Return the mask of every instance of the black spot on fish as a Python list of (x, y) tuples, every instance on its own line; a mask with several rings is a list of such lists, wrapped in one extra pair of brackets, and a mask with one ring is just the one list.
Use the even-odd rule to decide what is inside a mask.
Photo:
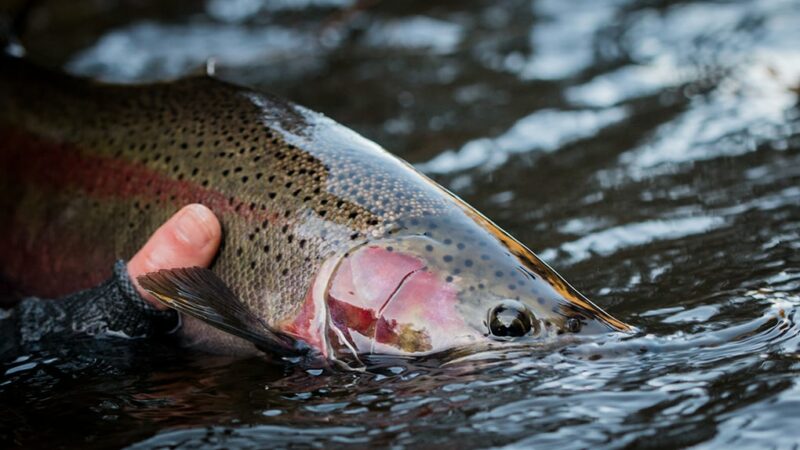
[(445, 262), (451, 262), (453, 259), (454, 258), (450, 255), (446, 255), (442, 257)]

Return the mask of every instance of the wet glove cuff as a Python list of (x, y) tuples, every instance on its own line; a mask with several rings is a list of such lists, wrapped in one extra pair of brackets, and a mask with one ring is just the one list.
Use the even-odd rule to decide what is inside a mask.
[(110, 279), (96, 287), (76, 293), (59, 300), (51, 301), (33, 298), (24, 300), (17, 306), (17, 316), (20, 329), (20, 336), (23, 342), (34, 342), (55, 335), (109, 335), (131, 338), (140, 338), (172, 333), (180, 326), (180, 319), (174, 310), (163, 311), (157, 310), (138, 294), (127, 272), (126, 264), (119, 260), (114, 266), (113, 275)]

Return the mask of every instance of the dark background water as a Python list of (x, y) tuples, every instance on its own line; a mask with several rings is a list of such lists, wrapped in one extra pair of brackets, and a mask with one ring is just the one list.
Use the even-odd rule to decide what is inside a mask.
[(35, 59), (74, 72), (122, 82), (164, 79), (199, 70), (214, 57), (217, 76), (273, 92), (333, 117), (405, 158), (477, 207), (550, 262), (571, 282), (614, 315), (643, 329), (642, 335), (625, 340), (576, 342), (555, 347), (470, 355), (441, 367), (440, 361), (375, 360), (368, 373), (332, 373), (187, 353), (173, 347), (110, 341), (77, 342), (23, 356), (0, 367), (0, 441), (4, 447), (142, 448), (368, 446), (468, 448), (505, 446), (547, 448), (709, 447), (794, 448), (800, 443), (799, 330), (795, 309), (800, 299), (800, 3), (789, 1), (471, 1), (211, 0), (204, 2), (78, 0), (45, 3), (32, 14), (25, 43)]

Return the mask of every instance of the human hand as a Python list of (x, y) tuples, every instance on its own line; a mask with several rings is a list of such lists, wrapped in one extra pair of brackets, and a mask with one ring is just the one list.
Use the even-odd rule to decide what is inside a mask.
[(161, 303), (139, 286), (137, 278), (142, 275), (163, 269), (198, 266), (206, 267), (210, 264), (218, 250), (221, 239), (221, 227), (218, 220), (210, 209), (200, 204), (191, 204), (182, 208), (160, 227), (154, 233), (146, 243), (127, 264), (128, 274), (142, 297), (157, 309), (167, 309)]

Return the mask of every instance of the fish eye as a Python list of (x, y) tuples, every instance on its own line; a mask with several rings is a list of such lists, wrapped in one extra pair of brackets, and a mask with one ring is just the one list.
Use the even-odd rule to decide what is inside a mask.
[(566, 326), (565, 326), (567, 330), (568, 331), (572, 333), (577, 333), (581, 331), (582, 325), (581, 320), (575, 317), (571, 317), (566, 320)]
[(488, 318), (489, 330), (492, 337), (499, 340), (507, 340), (528, 335), (534, 327), (534, 318), (532, 314), (524, 305), (517, 301), (511, 300), (506, 300), (490, 309)]

